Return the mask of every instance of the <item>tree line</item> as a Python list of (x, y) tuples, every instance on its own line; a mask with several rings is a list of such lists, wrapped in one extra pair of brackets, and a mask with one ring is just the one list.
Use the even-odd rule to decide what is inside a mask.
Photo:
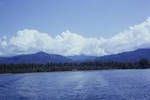
[(113, 69), (141, 69), (150, 68), (150, 62), (146, 59), (142, 59), (137, 62), (116, 62), (112, 61), (108, 62), (92, 61), (78, 62), (62, 63), (56, 63), (40, 64), (0, 64), (0, 73), (18, 73), (35, 72), (46, 72), (63, 71), (68, 71), (85, 70), (96, 70)]

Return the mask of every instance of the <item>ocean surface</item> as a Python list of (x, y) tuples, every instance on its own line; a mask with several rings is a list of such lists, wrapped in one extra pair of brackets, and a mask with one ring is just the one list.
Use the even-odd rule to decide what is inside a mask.
[(150, 69), (145, 69), (147, 70), (111, 70), (93, 71), (89, 71), (67, 72), (56, 72), (36, 73), (14, 74), (0, 74), (0, 100), (150, 100)]

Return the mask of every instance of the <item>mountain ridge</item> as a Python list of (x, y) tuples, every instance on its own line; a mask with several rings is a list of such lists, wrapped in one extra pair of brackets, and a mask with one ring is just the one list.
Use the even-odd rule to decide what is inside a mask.
[(98, 57), (95, 59), (98, 61), (102, 61), (107, 62), (111, 61), (122, 62), (135, 62), (139, 61), (139, 60), (144, 58), (145, 59), (149, 60), (150, 62), (150, 48), (141, 48), (143, 49), (139, 49), (132, 51), (128, 51), (116, 54), (109, 55)]
[(39, 51), (41, 52), (39, 52), (32, 54), (28, 54), (20, 55), (9, 57), (0, 57), (0, 64), (21, 64), (19, 63), (28, 64), (39, 64), (54, 63), (60, 63), (69, 62), (72, 60), (68, 58), (60, 55), (54, 54), (50, 54), (43, 52)]
[(116, 54), (103, 56), (96, 57), (98, 56), (79, 55), (69, 56), (64, 56), (56, 54), (49, 54), (45, 52), (41, 51), (33, 54), (26, 54), (14, 56), (8, 57), (0, 57), (0, 64), (38, 64), (55, 63), (64, 63), (77, 62), (81, 63), (79, 62), (92, 61), (99, 61), (108, 62), (112, 61), (121, 62), (134, 62), (138, 61), (143, 58), (144, 58), (150, 61), (150, 48), (144, 48), (142, 49), (138, 49), (133, 51), (129, 51)]

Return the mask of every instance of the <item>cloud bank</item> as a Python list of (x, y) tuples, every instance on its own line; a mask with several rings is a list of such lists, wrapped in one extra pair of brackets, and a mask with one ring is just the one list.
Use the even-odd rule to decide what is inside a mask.
[(73, 33), (69, 31), (68, 30), (59, 34), (54, 37), (50, 36), (50, 34), (46, 33), (39, 32), (38, 30), (32, 29), (26, 29), (18, 31), (15, 35), (9, 38), (6, 36), (0, 37), (0, 56), (7, 56), (23, 54), (35, 53), (36, 52), (42, 51), (46, 52), (50, 54), (54, 54), (67, 55), (65, 56), (72, 55), (78, 55), (82, 54), (87, 55), (94, 55), (99, 56), (113, 54), (134, 50), (140, 48), (149, 48), (150, 46), (150, 18), (147, 19), (147, 20), (140, 24), (133, 26), (128, 29), (113, 36), (109, 38), (105, 38), (101, 37), (97, 38), (98, 37), (85, 37), (76, 33)]

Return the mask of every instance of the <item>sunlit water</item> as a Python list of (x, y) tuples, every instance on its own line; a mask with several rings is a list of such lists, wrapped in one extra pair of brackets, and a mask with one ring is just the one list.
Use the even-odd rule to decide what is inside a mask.
[(0, 77), (0, 100), (150, 100), (150, 70), (110, 70), (106, 71), (88, 71), (82, 72), (84, 71), (74, 72), (57, 72), (41, 73), (37, 73), (15, 74), (1, 74)]

